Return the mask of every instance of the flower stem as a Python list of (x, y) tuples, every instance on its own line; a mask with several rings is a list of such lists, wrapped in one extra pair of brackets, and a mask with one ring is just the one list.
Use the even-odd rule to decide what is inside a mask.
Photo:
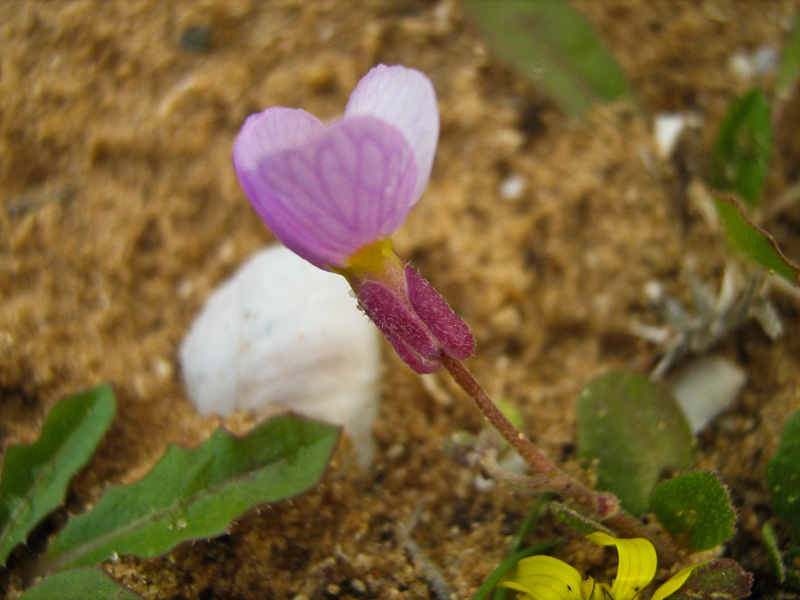
[(649, 540), (655, 548), (661, 566), (670, 566), (677, 561), (678, 555), (667, 540), (655, 534), (640, 521), (619, 508), (618, 501), (609, 494), (596, 492), (560, 469), (537, 448), (526, 435), (519, 431), (503, 414), (486, 393), (471, 373), (460, 361), (445, 355), (440, 358), (441, 363), (450, 373), (454, 379), (475, 402), (478, 408), (492, 425), (518, 453), (533, 471), (532, 477), (539, 491), (552, 491), (588, 509), (604, 524), (624, 537), (643, 537)]

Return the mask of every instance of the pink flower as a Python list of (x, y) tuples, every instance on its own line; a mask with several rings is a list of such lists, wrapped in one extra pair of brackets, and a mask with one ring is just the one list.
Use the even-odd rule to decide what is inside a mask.
[(236, 140), (233, 153), (234, 165), (241, 184), (254, 207), (276, 237), (294, 252), (320, 268), (345, 267), (350, 256), (377, 240), (389, 238), (400, 226), (427, 186), (438, 138), (439, 124), (435, 93), (430, 82), (422, 73), (402, 67), (381, 65), (374, 68), (361, 80), (351, 96), (342, 119), (326, 126), (314, 116), (302, 110), (274, 107), (249, 117)]
[(359, 299), (359, 305), (378, 326), (402, 358), (418, 372), (430, 372), (439, 367), (438, 359), (445, 354), (460, 360), (471, 355), (475, 343), (468, 328), (439, 295), (412, 267), (403, 264), (394, 251), (390, 240), (427, 187), (438, 137), (439, 124), (435, 93), (429, 80), (420, 72), (402, 67), (381, 65), (372, 69), (359, 83), (349, 99), (343, 118), (327, 126), (303, 110), (274, 107), (249, 117), (236, 140), (233, 152), (234, 166), (241, 185), (257, 212), (275, 235), (286, 246), (316, 266), (345, 276)]

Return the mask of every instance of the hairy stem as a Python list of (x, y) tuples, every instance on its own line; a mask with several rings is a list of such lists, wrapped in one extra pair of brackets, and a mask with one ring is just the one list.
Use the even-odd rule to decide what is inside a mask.
[(619, 508), (617, 500), (609, 494), (596, 492), (560, 469), (537, 448), (526, 435), (519, 431), (503, 414), (489, 397), (468, 369), (459, 361), (445, 355), (440, 358), (441, 363), (450, 373), (455, 380), (475, 402), (478, 408), (492, 425), (529, 465), (533, 472), (532, 477), (540, 491), (551, 491), (591, 511), (592, 515), (618, 534), (625, 537), (643, 537), (649, 540), (655, 548), (661, 566), (670, 566), (678, 560), (678, 554), (665, 539), (656, 535), (640, 521)]

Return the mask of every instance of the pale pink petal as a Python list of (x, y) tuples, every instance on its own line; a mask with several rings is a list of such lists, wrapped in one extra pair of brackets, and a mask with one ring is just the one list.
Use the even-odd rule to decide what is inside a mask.
[(251, 169), (266, 156), (280, 150), (297, 146), (303, 143), (313, 134), (324, 130), (324, 124), (314, 116), (304, 110), (279, 107), (272, 107), (248, 117), (238, 135), (233, 148), (234, 162), (237, 169)]
[(275, 236), (296, 253), (321, 268), (345, 266), (348, 258), (365, 246), (390, 235), (401, 225), (414, 202), (413, 198), (416, 168), (413, 152), (402, 134), (390, 124), (370, 116), (360, 116), (338, 122), (307, 137), (303, 143), (254, 158), (235, 150), (234, 159), (237, 173), (251, 202)]
[(414, 204), (418, 201), (429, 181), (439, 133), (439, 120), (435, 92), (430, 80), (420, 72), (400, 66), (379, 65), (370, 70), (361, 80), (351, 95), (345, 111), (345, 117), (349, 118), (356, 115), (371, 115), (390, 123), (402, 132), (413, 150), (416, 159), (418, 179), (415, 185), (414, 196)]
[(278, 107), (272, 107), (248, 117), (235, 141), (233, 151), (233, 164), (239, 180), (246, 194), (263, 218), (262, 212), (258, 207), (263, 185), (258, 174), (258, 168), (270, 155), (280, 150), (297, 146), (303, 143), (315, 133), (324, 131), (325, 127), (320, 120), (303, 110)]

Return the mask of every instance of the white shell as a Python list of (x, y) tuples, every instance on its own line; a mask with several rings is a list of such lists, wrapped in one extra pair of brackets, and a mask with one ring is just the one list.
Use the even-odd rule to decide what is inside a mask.
[(721, 356), (705, 356), (695, 360), (679, 371), (672, 381), (672, 387), (677, 402), (682, 409), (693, 432), (698, 434), (714, 418), (729, 407), (739, 395), (746, 381), (746, 374), (740, 366), (728, 359)]
[(320, 270), (282, 246), (274, 246), (258, 252), (212, 294), (181, 344), (180, 361), (183, 377), (190, 397), (200, 412), (226, 414), (238, 409), (248, 409), (260, 414), (289, 410), (345, 426), (353, 440), (363, 466), (369, 465), (373, 456), (374, 446), (371, 430), (378, 408), (379, 360), (379, 338), (377, 329), (357, 308), (346, 281), (340, 276)]

